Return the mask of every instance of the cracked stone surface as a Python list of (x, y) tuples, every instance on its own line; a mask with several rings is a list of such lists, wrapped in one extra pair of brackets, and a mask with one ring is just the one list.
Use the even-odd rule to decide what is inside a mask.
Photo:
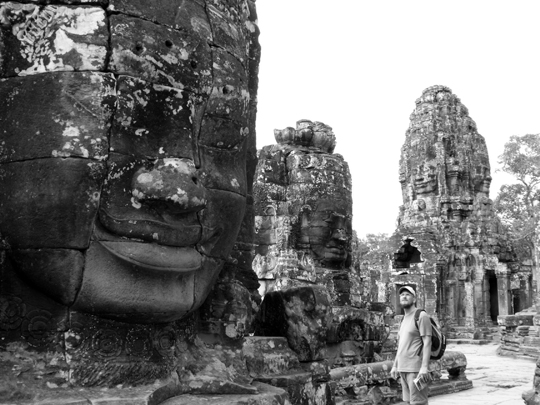
[[(39, 375), (36, 385), (64, 387), (69, 384), (92, 386), (140, 385), (166, 378), (185, 365), (196, 330), (191, 317), (211, 294), (207, 320), (227, 330), (228, 337), (241, 338), (247, 329), (257, 294), (256, 278), (250, 268), (253, 231), (251, 186), (256, 164), (255, 122), (260, 50), (255, 5), (252, 0), (153, 0), (85, 0), (29, 1), (0, 1), (0, 345), (4, 352), (0, 367), (26, 382)], [(225, 266), (218, 291), (211, 292)]]

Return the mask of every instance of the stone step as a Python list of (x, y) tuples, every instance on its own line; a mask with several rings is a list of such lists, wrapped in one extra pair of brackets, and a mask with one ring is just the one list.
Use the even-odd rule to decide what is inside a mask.
[(462, 338), (455, 338), (451, 339), (447, 339), (447, 345), (450, 344), (474, 344), (478, 345), (493, 344), (494, 342), (493, 340), (487, 339), (482, 339)]

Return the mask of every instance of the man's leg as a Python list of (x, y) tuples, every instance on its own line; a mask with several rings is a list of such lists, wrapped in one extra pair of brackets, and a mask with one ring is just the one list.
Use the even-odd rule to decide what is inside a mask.
[(411, 382), (409, 385), (410, 405), (428, 405), (428, 400), (429, 386), (424, 387), (421, 391), (419, 391), (413, 381), (417, 376), (418, 373), (407, 373), (412, 375), (410, 376)]
[(415, 373), (401, 372), (400, 373), (401, 379), (402, 393), (402, 397), (403, 401), (410, 403), (410, 384), (414, 384), (413, 382)]

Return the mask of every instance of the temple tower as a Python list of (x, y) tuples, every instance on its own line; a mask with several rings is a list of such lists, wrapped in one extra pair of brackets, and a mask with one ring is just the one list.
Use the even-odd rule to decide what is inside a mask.
[(395, 255), (391, 282), (396, 290), (403, 284), (409, 283), (417, 285), (420, 291), (420, 304), (433, 314), (450, 330), (459, 330), (460, 336), (477, 337), (479, 328), (495, 324), (497, 316), (516, 312), (531, 305), (531, 271), (522, 271), (505, 233), (495, 215), (489, 193), (491, 179), (489, 157), (484, 137), (478, 133), (477, 128), (467, 109), (448, 87), (434, 85), (424, 90), (410, 117), (410, 123), (401, 152), (399, 175), (402, 191), (403, 204), (400, 209), (395, 237), (403, 238), (402, 246)]

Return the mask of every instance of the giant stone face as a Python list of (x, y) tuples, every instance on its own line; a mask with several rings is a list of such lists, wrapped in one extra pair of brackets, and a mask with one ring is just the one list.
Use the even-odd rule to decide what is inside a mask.
[(256, 221), (255, 251), (262, 256), (268, 256), (263, 266), (268, 267), (274, 262), (271, 257), (274, 252), (293, 250), (305, 258), (309, 256), (316, 266), (334, 270), (341, 270), (349, 267), (351, 258), (350, 253), (350, 242), (352, 235), (352, 211), (351, 178), (348, 166), (341, 155), (333, 153), (336, 141), (332, 128), (320, 122), (313, 122), (304, 119), (297, 122), (297, 129), (290, 127), (280, 130), (275, 130), (277, 145), (266, 146), (260, 151), (254, 190)]
[(254, 134), (252, 114), (256, 89), (257, 51), (253, 40), (257, 32), (254, 13), (247, 1), (219, 2), (185, 1), (180, 5), (172, 0), (155, 2), (111, 0), (106, 10), (97, 3), (86, 6), (40, 6), (10, 2), (0, 4), (0, 96), (0, 233), (10, 247), (8, 258), (17, 274), (25, 283), (72, 310), (133, 322), (164, 322), (180, 318), (199, 307), (205, 299), (233, 245), (243, 217), (247, 194), (246, 149)]

